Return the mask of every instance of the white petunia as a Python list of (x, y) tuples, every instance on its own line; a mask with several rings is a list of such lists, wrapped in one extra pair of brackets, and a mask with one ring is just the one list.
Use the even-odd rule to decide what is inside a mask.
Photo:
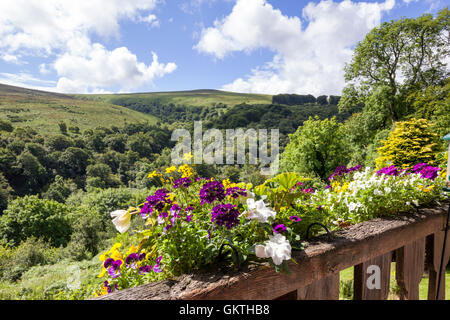
[(269, 236), (269, 240), (265, 242), (265, 245), (255, 245), (255, 253), (257, 257), (262, 258), (272, 258), (275, 265), (281, 265), (284, 260), (291, 260), (291, 246), (288, 240), (283, 235), (279, 234), (274, 234), (273, 236)]
[(276, 214), (276, 212), (267, 207), (266, 206), (263, 200), (256, 201), (252, 198), (248, 198), (247, 201), (247, 209), (244, 213), (247, 219), (254, 219), (258, 221), (259, 222), (264, 223), (268, 222), (269, 217), (270, 218), (275, 218)]
[(374, 192), (375, 195), (379, 195), (379, 196), (383, 195), (382, 191), (381, 191), (377, 189), (375, 189)]
[(129, 229), (131, 222), (131, 214), (126, 210), (117, 210), (110, 213), (112, 218), (114, 218), (112, 221), (116, 228), (120, 233), (124, 233), (125, 232)]

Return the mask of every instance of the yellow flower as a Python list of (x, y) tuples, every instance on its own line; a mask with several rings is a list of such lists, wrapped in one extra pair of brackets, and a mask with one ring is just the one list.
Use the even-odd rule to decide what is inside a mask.
[(182, 178), (186, 178), (189, 177), (193, 175), (193, 171), (192, 169), (189, 165), (185, 164), (178, 168), (178, 172), (182, 173)]
[(171, 193), (170, 192), (167, 196), (168, 199), (173, 202), (173, 201), (175, 197), (175, 195)]
[(111, 250), (111, 252), (116, 250), (121, 247), (121, 243), (115, 243), (111, 249), (110, 252)]
[(148, 178), (152, 178), (159, 175), (160, 174), (155, 171), (157, 170), (154, 171), (148, 175)]
[(167, 173), (171, 173), (175, 171), (176, 171), (176, 167), (174, 166), (172, 166), (165, 169), (166, 174)]
[(193, 158), (193, 156), (191, 152), (184, 154), (183, 159), (183, 160), (188, 161)]
[(137, 253), (138, 252), (138, 248), (133, 245), (128, 249), (126, 256), (127, 254), (127, 256), (133, 253)]
[(106, 268), (102, 268), (102, 272), (96, 277), (100, 278), (104, 277), (107, 271)]
[(103, 262), (104, 261), (107, 259), (107, 254), (105, 253), (101, 255), (100, 254), (99, 260)]

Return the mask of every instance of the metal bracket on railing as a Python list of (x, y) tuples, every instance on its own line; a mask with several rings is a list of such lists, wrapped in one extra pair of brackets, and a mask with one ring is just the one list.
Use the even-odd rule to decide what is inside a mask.
[(317, 225), (322, 227), (327, 233), (327, 237), (329, 241), (331, 239), (331, 235), (327, 227), (324, 225), (320, 223), (316, 222), (312, 223), (308, 226), (306, 233), (306, 238), (309, 239), (309, 233), (312, 226)]
[(228, 242), (224, 242), (220, 247), (218, 256), (219, 260), (223, 258), (222, 255), (223, 248), (226, 246), (229, 246), (232, 250), (236, 260), (238, 269), (238, 271), (241, 267), (241, 262), (238, 251), (237, 250), (232, 244)]

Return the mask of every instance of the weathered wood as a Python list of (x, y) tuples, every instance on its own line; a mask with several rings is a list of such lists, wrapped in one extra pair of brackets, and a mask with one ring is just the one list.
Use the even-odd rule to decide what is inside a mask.
[(340, 276), (338, 272), (325, 278), (316, 281), (304, 287), (297, 290), (297, 300), (339, 300), (339, 294)]
[(425, 237), (434, 233), (442, 227), (443, 209), (446, 210), (447, 206), (443, 208), (429, 209), (422, 209), (418, 212), (391, 218), (378, 218), (342, 229), (333, 233), (332, 239), (328, 242), (326, 237), (319, 237), (309, 242), (303, 251), (293, 251), (292, 256), (298, 263), (289, 263), (291, 274), (278, 274), (266, 263), (259, 265), (251, 265), (238, 272), (221, 273), (216, 270), (188, 275), (184, 275), (174, 280), (166, 280), (120, 291), (97, 298), (110, 300), (119, 299), (266, 299), (275, 299), (352, 266), (357, 265), (406, 245), (411, 242)]
[[(444, 237), (444, 232), (442, 229), (431, 235), (427, 237), (426, 248), (426, 263), (429, 275), (428, 300), (435, 300), (436, 298), (438, 279), (438, 274), (440, 269), (441, 259)], [(441, 276), (441, 283), (438, 298), (438, 300), (445, 300), (445, 269), (444, 267)], [(444, 254), (444, 266), (447, 266), (450, 256), (450, 237), (447, 233), (447, 240), (446, 251)]]
[(297, 290), (295, 290), (275, 299), (273, 300), (297, 300)]
[(399, 287), (399, 296), (400, 300), (419, 300), (419, 285), (424, 272), (425, 260), (425, 243), (426, 238), (422, 238), (404, 246), (396, 251), (396, 280)]
[[(392, 251), (364, 262), (355, 266), (354, 271), (354, 300), (386, 300), (388, 296), (389, 292), (390, 279), (392, 256)], [(379, 287), (372, 287), (373, 283), (379, 282)], [(373, 279), (378, 277), (380, 278), (377, 282)], [(378, 270), (371, 269), (374, 267), (379, 268)]]

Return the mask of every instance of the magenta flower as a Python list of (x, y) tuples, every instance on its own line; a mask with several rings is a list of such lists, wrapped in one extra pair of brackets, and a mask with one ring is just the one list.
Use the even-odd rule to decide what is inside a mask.
[(281, 233), (286, 231), (287, 229), (285, 225), (283, 224), (274, 224), (273, 228), (273, 232), (276, 233)]
[(119, 277), (121, 275), (120, 268), (121, 264), (122, 266), (122, 262), (121, 260), (117, 260), (115, 261), (114, 261), (110, 267), (109, 266), (108, 272), (111, 277), (112, 278), (114, 279)]
[(301, 218), (297, 216), (290, 216), (289, 219), (294, 222), (298, 222), (301, 221)]
[(225, 198), (225, 191), (223, 186), (221, 182), (216, 181), (212, 181), (204, 184), (199, 194), (201, 201), (202, 205), (206, 203), (212, 203), (216, 200), (221, 201)]
[(235, 226), (239, 224), (238, 218), (240, 214), (238, 210), (236, 209), (236, 205), (228, 204), (220, 204), (212, 208), (211, 216), (211, 222), (215, 222), (218, 225), (223, 226), (230, 230)]
[(192, 182), (189, 178), (185, 177), (187, 178), (181, 178), (174, 181), (173, 188), (177, 189), (178, 188), (188, 188), (192, 183)]

